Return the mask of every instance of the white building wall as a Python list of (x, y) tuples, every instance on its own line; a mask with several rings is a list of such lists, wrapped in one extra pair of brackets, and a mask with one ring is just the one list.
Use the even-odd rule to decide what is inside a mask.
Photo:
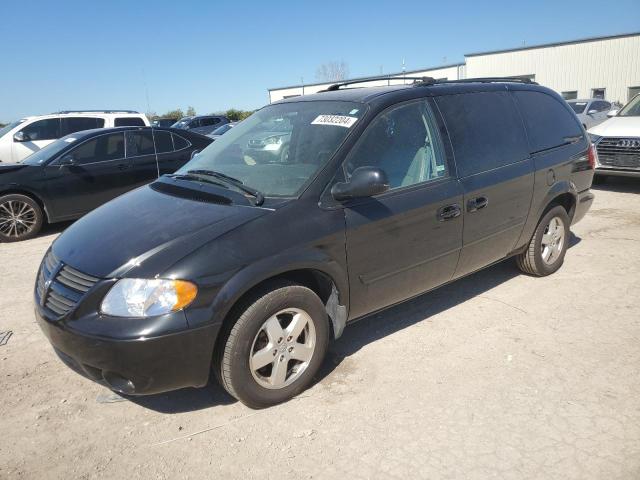
[[(315, 93), (325, 89), (331, 85), (339, 82), (329, 82), (327, 83), (269, 89), (270, 102), (274, 102), (292, 96), (305, 95)], [(440, 68), (408, 72), (404, 75), (414, 77), (428, 76), (438, 79), (443, 79), (456, 80), (464, 77), (464, 65), (455, 65)], [(354, 88), (364, 86), (370, 87), (377, 86), (393, 85), (407, 83), (411, 81), (404, 81), (401, 74), (391, 74), (390, 79), (354, 84), (349, 86)]]
[(640, 35), (626, 37), (594, 40), (577, 43), (533, 48), (501, 53), (473, 54), (466, 56), (466, 76), (470, 78), (477, 77), (535, 75), (535, 81), (558, 92), (577, 91), (578, 98), (591, 98), (593, 88), (605, 88), (605, 99), (612, 101), (617, 101), (623, 104), (629, 100), (629, 87), (640, 87)]

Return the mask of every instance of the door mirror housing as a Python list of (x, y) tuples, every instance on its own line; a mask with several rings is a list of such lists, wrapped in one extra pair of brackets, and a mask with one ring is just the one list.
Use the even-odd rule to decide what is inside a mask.
[(331, 194), (335, 200), (342, 201), (358, 198), (364, 198), (383, 193), (389, 189), (389, 182), (386, 173), (380, 168), (368, 166), (364, 166), (355, 169), (349, 181), (336, 183), (331, 189)]
[(27, 134), (22, 131), (20, 131), (15, 133), (13, 137), (14, 141), (19, 142), (27, 142), (31, 140), (28, 134)]
[(598, 110), (592, 109), (587, 112), (588, 115), (592, 115), (598, 113)]
[(67, 154), (60, 158), (59, 162), (57, 163), (61, 166), (71, 166), (76, 165), (76, 161), (72, 154)]
[(613, 109), (615, 110), (612, 110), (607, 113), (607, 117), (615, 117), (618, 113), (619, 110), (617, 109)]

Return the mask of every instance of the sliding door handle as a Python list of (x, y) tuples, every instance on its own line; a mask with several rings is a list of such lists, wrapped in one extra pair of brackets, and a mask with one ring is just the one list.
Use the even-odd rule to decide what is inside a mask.
[(470, 212), (474, 212), (481, 209), (485, 208), (488, 204), (488, 198), (484, 196), (481, 196), (467, 201), (467, 211)]

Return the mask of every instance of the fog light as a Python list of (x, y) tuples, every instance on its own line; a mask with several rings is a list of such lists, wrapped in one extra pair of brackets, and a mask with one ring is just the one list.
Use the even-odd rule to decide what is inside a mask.
[(135, 393), (135, 387), (134, 383), (130, 380), (125, 378), (118, 374), (111, 372), (105, 371), (103, 373), (103, 377), (111, 389), (119, 393), (127, 394), (131, 394)]

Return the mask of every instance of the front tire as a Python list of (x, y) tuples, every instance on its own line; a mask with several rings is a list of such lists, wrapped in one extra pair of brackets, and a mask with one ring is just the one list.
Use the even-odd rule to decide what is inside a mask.
[(263, 408), (283, 402), (299, 394), (309, 386), (322, 363), (327, 350), (329, 338), (329, 323), (324, 304), (312, 290), (300, 285), (287, 282), (274, 285), (257, 293), (240, 310), (240, 315), (229, 331), (220, 349), (218, 362), (214, 367), (221, 383), (227, 392), (251, 408)]
[(15, 242), (25, 240), (34, 237), (41, 229), (43, 222), (43, 215), (42, 210), (35, 200), (27, 196), (19, 194), (9, 194), (0, 197), (0, 242)]
[(570, 234), (569, 226), (570, 220), (566, 210), (561, 206), (554, 206), (541, 219), (534, 233), (527, 249), (516, 257), (517, 264), (521, 271), (528, 274), (538, 276), (546, 276), (552, 274), (562, 266), (568, 245)]

